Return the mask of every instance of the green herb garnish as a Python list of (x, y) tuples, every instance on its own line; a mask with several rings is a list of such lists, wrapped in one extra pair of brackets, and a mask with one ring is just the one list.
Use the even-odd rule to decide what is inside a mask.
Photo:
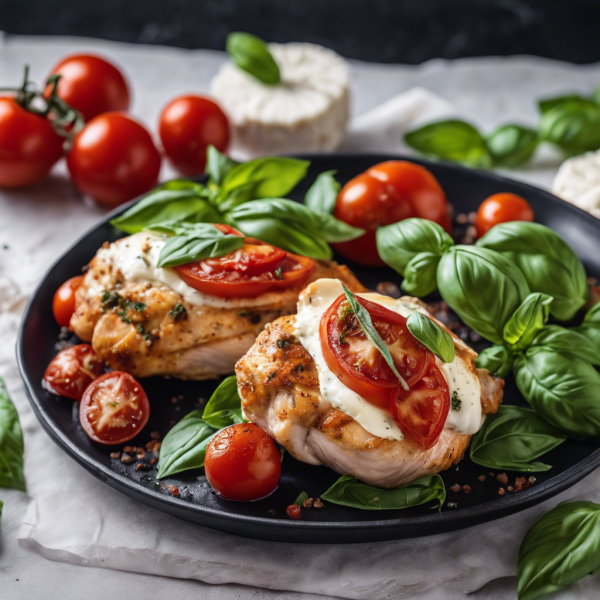
[(457, 392), (455, 391), (454, 390), (452, 395), (451, 402), (451, 409), (457, 412), (461, 410), (462, 406), (462, 401), (458, 396)]

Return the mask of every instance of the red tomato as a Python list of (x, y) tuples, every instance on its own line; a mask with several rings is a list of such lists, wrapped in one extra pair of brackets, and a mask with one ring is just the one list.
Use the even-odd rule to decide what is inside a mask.
[(226, 152), (229, 142), (229, 123), (225, 114), (215, 102), (206, 97), (191, 95), (177, 98), (168, 104), (161, 113), (159, 124), (159, 133), (166, 154), (173, 167), (183, 175), (191, 176), (203, 173), (205, 168), (207, 146), (212, 145), (221, 152)]
[(204, 465), (206, 476), (213, 489), (226, 500), (247, 501), (259, 500), (271, 494), (277, 487), (281, 470), (281, 457), (279, 449), (272, 438), (260, 428), (252, 423), (242, 423), (225, 428), (218, 432), (208, 445)]
[(150, 408), (147, 396), (142, 387), (132, 375), (119, 371), (114, 371), (106, 374), (93, 381), (85, 391), (80, 406), (80, 422), (87, 435), (96, 442), (107, 445), (121, 444), (132, 439), (143, 429), (149, 418)]
[(156, 185), (160, 170), (161, 158), (147, 130), (137, 121), (122, 112), (109, 112), (96, 117), (89, 122), (74, 139), (73, 145), (67, 159), (67, 164), (73, 181), (80, 191), (90, 195), (104, 205), (115, 206), (144, 193)]
[[(127, 83), (122, 73), (113, 64), (102, 58), (92, 55), (81, 54), (66, 57), (54, 67), (50, 75), (61, 74), (57, 89), (57, 95), (69, 105), (81, 112), (86, 122), (100, 114), (111, 111), (127, 111), (129, 107), (130, 97)], [(49, 95), (50, 88), (46, 88), (45, 95)]]
[(512, 221), (523, 221), (534, 222), (534, 212), (530, 204), (523, 197), (510, 193), (498, 193), (487, 198), (480, 206), (476, 214), (475, 226), (478, 238), (481, 237), (494, 226), (500, 223)]
[(50, 121), (23, 108), (12, 98), (5, 97), (0, 97), (0, 187), (17, 187), (35, 183), (44, 178), (53, 166), (62, 156), (64, 139), (56, 133)]
[(80, 286), (83, 280), (83, 276), (76, 276), (68, 280), (61, 285), (56, 292), (53, 299), (53, 314), (59, 326), (64, 327), (68, 327), (75, 308), (76, 291)]
[(391, 399), (390, 408), (396, 422), (403, 433), (413, 439), (426, 449), (431, 448), (437, 441), (444, 427), (449, 410), (450, 403), (449, 388), (442, 374), (431, 355), (427, 374), (411, 387), (410, 392), (406, 392), (403, 388), (399, 387)]
[[(320, 340), (326, 364), (344, 385), (374, 404), (382, 408), (389, 408), (390, 394), (399, 385), (399, 381), (379, 351), (366, 337), (344, 294), (341, 294), (323, 315), (320, 322)], [(410, 387), (424, 375), (431, 352), (418, 342), (409, 331), (404, 317), (378, 304), (356, 296), (357, 301), (369, 312), (374, 326), (389, 349), (397, 369)]]
[(57, 354), (47, 367), (43, 380), (43, 387), (55, 395), (64, 396), (79, 401), (90, 383), (102, 374), (104, 367), (103, 362), (99, 359), (90, 345), (86, 344), (80, 344), (63, 350)]
[(390, 224), (416, 215), (411, 204), (404, 198), (389, 184), (366, 173), (364, 173), (354, 178), (343, 187), (339, 193), (334, 211), (335, 217), (351, 225), (368, 230), (365, 234), (359, 238), (348, 242), (333, 244), (334, 248), (345, 257), (360, 264), (370, 266), (384, 266), (384, 262), (380, 258), (377, 251), (375, 233), (378, 226)]

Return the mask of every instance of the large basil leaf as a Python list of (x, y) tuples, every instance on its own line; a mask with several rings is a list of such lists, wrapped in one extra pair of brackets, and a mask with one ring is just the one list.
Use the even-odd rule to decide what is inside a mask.
[(594, 107), (594, 101), (576, 94), (570, 94), (541, 100), (538, 104), (541, 113), (543, 114), (556, 107), (574, 106), (579, 107)]
[[(596, 350), (596, 355), (600, 358), (600, 302), (591, 308), (586, 315), (582, 324), (573, 330), (586, 337)], [(595, 361), (589, 361), (594, 364), (598, 364), (598, 359)]]
[(518, 600), (533, 600), (556, 591), (600, 569), (600, 505), (585, 501), (563, 502), (536, 522), (526, 535), (519, 550), (517, 570), (518, 590)]
[(487, 145), (493, 159), (494, 164), (509, 167), (516, 167), (525, 163), (529, 160), (537, 148), (538, 142), (538, 133), (533, 129), (514, 124), (510, 124), (499, 127), (487, 138)]
[(515, 360), (514, 370), (517, 387), (534, 410), (546, 420), (576, 438), (584, 438), (600, 439), (600, 375), (590, 363), (570, 353), (540, 346), (533, 346)]
[(600, 366), (600, 346), (595, 346), (586, 336), (576, 329), (568, 329), (555, 325), (547, 325), (539, 331), (531, 343), (532, 346), (543, 346), (547, 348), (572, 354), (596, 366)]
[(510, 373), (512, 369), (514, 359), (512, 355), (505, 346), (497, 345), (485, 349), (479, 354), (475, 361), (476, 368), (486, 369), (491, 373), (499, 377), (505, 378)]
[(215, 429), (221, 429), (236, 424), (245, 422), (242, 412), (241, 405), (241, 400), (238, 393), (237, 382), (237, 377), (234, 375), (224, 379), (215, 391), (206, 405), (202, 416), (203, 420)]
[(161, 444), (157, 478), (164, 478), (180, 472), (203, 467), (207, 445), (217, 431), (204, 421), (200, 410), (194, 410), (179, 421), (167, 434)]
[(431, 351), (441, 360), (446, 363), (452, 363), (455, 358), (455, 348), (453, 339), (446, 329), (442, 327), (430, 318), (417, 311), (411, 314), (407, 320), (407, 326), (412, 335), (427, 348)]
[(570, 320), (585, 303), (588, 293), (585, 269), (576, 254), (560, 236), (540, 223), (516, 222), (502, 223), (494, 227), (477, 242), (477, 246), (495, 250), (519, 267), (526, 279), (531, 291), (543, 293), (552, 296), (554, 300), (550, 307), (550, 313), (559, 320)]
[(588, 151), (595, 150), (600, 147), (600, 107), (590, 102), (589, 106), (578, 103), (568, 103), (558, 105), (546, 111), (542, 116), (539, 127), (540, 138), (555, 144), (571, 155), (578, 154)]
[(240, 164), (219, 151), (213, 146), (209, 145), (207, 149), (207, 159), (205, 171), (209, 176), (211, 183), (219, 186), (222, 182), (226, 174), (234, 167)]
[(487, 416), (480, 430), (473, 436), (470, 446), (470, 457), (473, 462), (491, 469), (535, 472), (550, 470), (551, 466), (534, 460), (559, 445), (567, 439), (566, 435), (543, 419), (531, 409), (501, 404), (496, 414)]
[(528, 347), (536, 335), (544, 326), (549, 316), (549, 306), (552, 302), (553, 298), (545, 294), (537, 293), (531, 293), (517, 309), (505, 325), (503, 335), (504, 339), (512, 348), (521, 349)]
[(305, 205), (313, 211), (319, 213), (331, 214), (334, 210), (338, 194), (340, 190), (341, 186), (334, 177), (336, 170), (331, 170), (319, 174), (312, 185), (307, 192), (304, 199)]
[(358, 481), (351, 475), (345, 475), (339, 478), (326, 492), (322, 494), (321, 498), (332, 503), (367, 510), (388, 510), (401, 509), (424, 504), (433, 500), (438, 500), (441, 509), (446, 497), (446, 492), (442, 478), (436, 474), (423, 476), (408, 484), (394, 489), (382, 489), (370, 486)]
[(424, 297), (434, 292), (437, 288), (437, 284), (436, 277), (440, 256), (429, 252), (422, 252), (411, 259), (404, 270), (404, 278), (401, 284), (402, 290), (407, 294), (417, 297)]
[(18, 414), (9, 396), (3, 380), (0, 377), (0, 487), (22, 490), (26, 490), (23, 467), (24, 443)]
[(438, 288), (444, 300), (458, 315), (463, 322), (485, 338), (496, 344), (503, 344), (504, 326), (529, 293), (527, 283), (518, 267), (500, 254), (486, 248), (459, 245), (451, 248), (441, 257), (437, 272)]
[(226, 51), (237, 66), (265, 84), (272, 85), (279, 83), (281, 78), (279, 68), (273, 57), (269, 51), (266, 43), (261, 39), (251, 34), (239, 32), (229, 33), (226, 42)]
[(4, 501), (0, 500), (0, 517), (2, 516), (3, 502)]

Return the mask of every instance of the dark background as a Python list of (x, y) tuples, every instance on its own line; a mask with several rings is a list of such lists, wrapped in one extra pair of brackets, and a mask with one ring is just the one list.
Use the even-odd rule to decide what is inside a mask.
[(531, 54), (581, 63), (600, 61), (600, 0), (227, 0), (0, 0), (0, 30), (17, 34), (89, 36), (121, 41), (169, 45), (191, 48), (223, 49), (226, 35), (233, 30), (250, 31), (270, 41), (311, 41), (331, 47), (346, 57), (372, 61), (416, 64), (432, 58), (455, 58), (469, 56)]

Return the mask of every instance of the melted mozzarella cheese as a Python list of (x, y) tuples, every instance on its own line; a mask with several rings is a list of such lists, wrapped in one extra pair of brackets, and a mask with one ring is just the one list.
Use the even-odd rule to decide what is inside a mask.
[[(389, 413), (375, 406), (345, 386), (328, 367), (323, 356), (319, 332), (319, 324), (322, 315), (343, 291), (341, 283), (333, 279), (320, 279), (307, 287), (300, 297), (296, 319), (295, 332), (302, 345), (311, 355), (316, 364), (319, 377), (321, 395), (336, 408), (352, 417), (367, 431), (379, 437), (400, 440), (404, 437)], [(478, 431), (483, 421), (480, 398), (481, 388), (480, 380), (458, 355), (452, 363), (444, 363), (436, 358), (436, 362), (448, 384), (451, 398), (455, 395), (461, 402), (460, 410), (450, 409), (445, 426), (460, 433), (472, 434)], [(367, 293), (360, 296), (380, 304), (405, 317), (416, 311), (429, 314), (417, 301), (396, 300), (379, 294)], [(455, 341), (458, 345), (463, 342)]]

